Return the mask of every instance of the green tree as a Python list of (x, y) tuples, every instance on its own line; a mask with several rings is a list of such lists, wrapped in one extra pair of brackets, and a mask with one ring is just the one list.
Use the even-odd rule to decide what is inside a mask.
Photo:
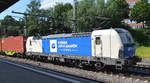
[(3, 20), (1, 20), (1, 30), (3, 30), (3, 33), (7, 36), (19, 35), (18, 34), (18, 33), (20, 29), (20, 25), (18, 21), (16, 20), (11, 16), (7, 16), (9, 15), (5, 16)]
[[(123, 26), (122, 21), (127, 18), (128, 18), (129, 12), (129, 7), (128, 3), (124, 0), (110, 0), (106, 5), (106, 10), (104, 7), (102, 14), (107, 17), (111, 18), (111, 22), (109, 27), (115, 28), (116, 27), (122, 27)], [(104, 11), (104, 15), (103, 13)]]
[(66, 13), (72, 9), (72, 5), (68, 3), (64, 4), (59, 4), (61, 3), (57, 4), (54, 8), (54, 11), (52, 16), (56, 19), (53, 19), (53, 26), (54, 24), (53, 28), (53, 32), (56, 33), (67, 33), (71, 32), (71, 29), (69, 25), (68, 24), (70, 20), (66, 18), (68, 17), (68, 15), (67, 17), (68, 13)]
[(29, 35), (46, 35), (51, 33), (50, 28), (51, 23), (50, 22), (49, 17), (51, 13), (51, 12), (50, 8), (49, 10), (45, 10), (41, 9), (40, 8), (41, 5), (39, 0), (33, 0), (29, 3), (31, 4), (28, 4), (28, 10), (27, 8), (26, 13), (29, 14), (24, 17), (24, 22), (26, 22), (25, 25), (26, 23), (27, 33)]
[[(97, 0), (96, 4), (95, 1), (96, 0), (83, 0), (77, 3), (77, 19), (76, 21), (77, 25), (76, 32), (82, 32), (91, 31), (96, 28), (103, 26), (103, 28), (118, 27), (122, 26), (122, 22), (121, 22), (124, 18), (128, 18), (128, 14), (129, 10), (128, 5), (125, 1), (126, 0), (109, 0), (109, 3), (106, 4), (105, 5), (104, 0)], [(73, 21), (71, 20), (73, 16), (73, 10), (72, 5), (68, 3), (66, 4), (58, 4), (53, 8), (48, 9), (50, 10), (43, 10), (39, 9), (40, 7), (40, 2), (36, 0), (33, 0), (28, 6), (28, 8), (26, 12), (30, 14), (30, 15), (27, 16), (27, 27), (29, 35), (41, 34), (43, 35), (46, 33), (68, 33), (72, 31), (73, 29), (72, 24), (73, 26)], [(38, 14), (43, 15), (44, 12), (44, 16), (48, 16), (48, 18), (46, 18), (35, 16)], [(109, 18), (111, 19), (108, 19)], [(108, 26), (105, 26), (106, 25)]]
[(26, 13), (30, 14), (28, 15), (24, 18), (26, 21), (29, 36), (30, 35), (35, 35), (39, 34), (42, 35), (46, 35), (54, 33), (64, 33), (71, 32), (70, 26), (69, 28), (67, 25), (66, 19), (67, 17), (67, 11), (71, 9), (72, 9), (72, 5), (67, 3), (68, 4), (57, 4), (54, 8), (50, 8), (46, 10), (40, 9), (40, 4), (39, 0), (33, 0), (29, 5), (28, 3), (28, 8), (26, 12)]
[(92, 25), (94, 25), (96, 21), (95, 22), (95, 18), (92, 17), (96, 15), (96, 14), (94, 5), (95, 5), (94, 2), (94, 0), (84, 0), (80, 2), (77, 4), (77, 27), (76, 31), (79, 32), (83, 32), (92, 31), (92, 29), (94, 26)]
[(5, 16), (3, 20), (1, 22), (2, 25), (8, 25), (13, 26), (14, 24), (14, 26), (18, 25), (18, 21), (16, 20), (11, 16), (7, 15), (8, 16)]
[(53, 27), (54, 29), (53, 25), (53, 21), (52, 20), (54, 19), (50, 18), (52, 15), (52, 9), (51, 8), (47, 10), (40, 9), (40, 12), (42, 16), (43, 16), (45, 17), (40, 17), (39, 20), (39, 31), (40, 35), (47, 35), (53, 33)]
[[(94, 1), (96, 0), (83, 0), (79, 2), (78, 1), (77, 8), (77, 32), (90, 31), (91, 31), (95, 28), (100, 28), (98, 27), (107, 28), (122, 27), (123, 25), (122, 20), (126, 18), (128, 18), (129, 8), (129, 7), (125, 0), (108, 0), (110, 1), (106, 4), (105, 5), (104, 0), (97, 0), (97, 2)], [(72, 14), (72, 13), (68, 13), (71, 14), (71, 15), (68, 16), (71, 16)], [(72, 12), (74, 10), (70, 11)]]
[(149, 26), (150, 26), (150, 3), (148, 3), (148, 0), (142, 0), (138, 2), (137, 2), (134, 7), (134, 8), (131, 9), (131, 12), (130, 19), (135, 21), (139, 23), (140, 22), (142, 22)]
[(39, 33), (39, 25), (38, 27), (39, 23), (39, 17), (35, 16), (35, 15), (39, 14), (40, 10), (39, 11), (40, 6), (40, 2), (36, 0), (33, 0), (27, 5), (28, 7), (26, 11), (26, 13), (31, 14), (24, 17), (25, 22), (24, 20), (25, 23), (26, 21), (25, 25), (26, 23), (27, 33), (29, 35), (35, 35)]

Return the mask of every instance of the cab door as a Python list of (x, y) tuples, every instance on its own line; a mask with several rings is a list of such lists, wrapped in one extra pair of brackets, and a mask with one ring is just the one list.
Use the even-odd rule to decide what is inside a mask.
[(95, 36), (94, 43), (94, 48), (95, 52), (94, 53), (96, 54), (93, 54), (97, 57), (102, 57), (102, 41), (100, 36)]

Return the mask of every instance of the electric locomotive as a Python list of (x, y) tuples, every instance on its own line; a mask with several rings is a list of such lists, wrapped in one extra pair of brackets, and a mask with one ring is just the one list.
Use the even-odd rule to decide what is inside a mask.
[(141, 60), (137, 57), (135, 57), (135, 48), (133, 39), (131, 35), (127, 30), (119, 28), (115, 28), (117, 29), (112, 29), (96, 30), (92, 32), (79, 33), (65, 34), (57, 34), (39, 37), (28, 37), (26, 44), (26, 54), (29, 56), (35, 56), (48, 59), (49, 60), (60, 62), (70, 63), (75, 64), (80, 66), (87, 65), (93, 66), (97, 69), (101, 69), (105, 67), (106, 66), (115, 66), (116, 69), (120, 69), (120, 70), (126, 67), (127, 66), (131, 66), (136, 64), (136, 63)]

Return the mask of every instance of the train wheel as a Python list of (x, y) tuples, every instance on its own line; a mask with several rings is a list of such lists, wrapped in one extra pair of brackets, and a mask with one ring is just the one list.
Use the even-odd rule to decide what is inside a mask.
[(94, 64), (94, 65), (97, 71), (98, 70), (102, 70), (105, 66), (103, 63), (99, 62), (97, 63)]
[(81, 68), (82, 69), (84, 67), (82, 61), (77, 61), (76, 60), (75, 65), (77, 68)]
[(79, 68), (83, 68), (83, 64), (81, 63), (79, 63), (78, 66)]

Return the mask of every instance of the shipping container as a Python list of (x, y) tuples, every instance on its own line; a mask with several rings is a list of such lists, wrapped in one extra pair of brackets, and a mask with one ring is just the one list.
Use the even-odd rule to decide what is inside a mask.
[(13, 37), (3, 38), (2, 41), (2, 50), (8, 52), (13, 52), (20, 53), (24, 53), (25, 51), (25, 44), (27, 37), (21, 36), (15, 36), (17, 37)]
[(91, 41), (91, 37), (89, 36), (83, 36), (79, 37), (68, 37), (64, 38), (66, 37), (62, 38), (51, 38), (43, 39), (42, 42), (43, 53), (46, 54), (56, 54), (69, 55), (84, 56), (92, 56), (92, 52)]

